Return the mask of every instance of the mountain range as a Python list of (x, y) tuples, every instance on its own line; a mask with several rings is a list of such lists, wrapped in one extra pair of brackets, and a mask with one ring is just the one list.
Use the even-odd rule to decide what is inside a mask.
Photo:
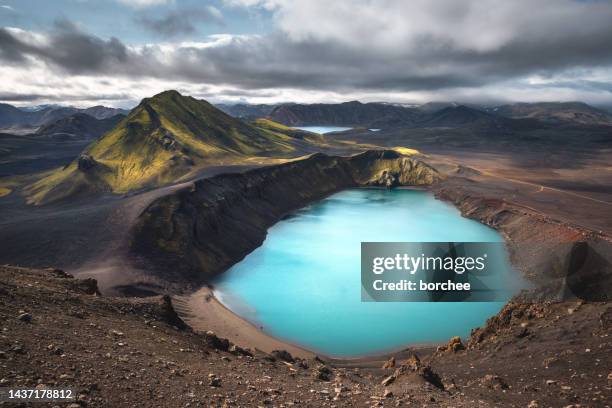
[[(29, 203), (42, 204), (84, 194), (105, 192), (122, 193), (164, 185), (196, 176), (202, 167), (235, 163), (264, 157), (285, 158), (298, 156), (316, 151), (332, 142), (342, 149), (346, 140), (298, 130), (291, 126), (315, 125), (342, 126), (371, 129), (392, 129), (395, 136), (420, 129), (430, 135), (430, 129), (462, 130), (470, 134), (477, 134), (482, 142), (499, 135), (517, 137), (515, 132), (548, 129), (575, 128), (582, 132), (583, 128), (612, 126), (612, 114), (580, 102), (554, 103), (520, 103), (489, 108), (451, 103), (431, 103), (415, 107), (388, 103), (363, 103), (356, 101), (337, 104), (236, 105), (233, 112), (243, 116), (244, 120), (231, 116), (206, 101), (184, 96), (175, 91), (166, 91), (146, 99), (124, 116), (122, 110), (98, 106), (86, 109), (52, 106), (46, 106), (39, 109), (21, 109), (8, 105), (0, 105), (0, 124), (16, 126), (38, 126), (35, 133), (23, 136), (3, 135), (0, 139), (0, 151), (8, 164), (4, 170), (14, 172), (20, 161), (29, 160), (29, 168), (36, 168), (39, 157), (55, 157), (37, 171), (47, 171), (54, 165), (62, 164), (63, 168), (52, 171), (28, 185), (25, 191)], [(362, 143), (369, 143), (367, 139), (357, 139)], [(66, 150), (67, 154), (51, 154)]]
[(306, 126), (310, 125), (376, 128), (468, 126), (472, 125), (494, 127), (520, 128), (537, 126), (538, 121), (541, 127), (548, 124), (563, 125), (612, 125), (612, 113), (580, 102), (517, 103), (490, 107), (452, 102), (432, 102), (417, 106), (385, 103), (364, 103), (353, 101), (339, 104), (305, 104), (253, 105), (244, 104), (230, 105), (221, 105), (221, 109), (236, 117), (245, 118), (265, 117), (288, 126)]
[[(377, 102), (367, 103), (353, 101), (336, 104), (302, 104), (294, 103), (272, 104), (218, 104), (214, 106), (232, 117), (251, 121), (258, 118), (268, 118), (273, 121), (288, 126), (306, 126), (311, 125), (380, 128), (455, 126), (465, 126), (476, 122), (481, 125), (486, 121), (489, 126), (498, 127), (502, 121), (504, 126), (515, 126), (496, 118), (524, 119), (557, 125), (612, 125), (612, 113), (581, 102), (559, 102), (515, 103), (489, 107), (455, 102), (431, 102), (420, 105), (406, 105)], [(21, 108), (6, 104), (0, 104), (0, 129), (15, 128), (25, 128), (34, 129), (44, 127), (76, 114), (84, 114), (99, 120), (105, 120), (117, 115), (128, 115), (128, 110), (98, 106), (83, 109), (53, 105), (44, 105), (35, 109)], [(46, 130), (38, 130), (46, 135), (51, 128), (58, 128), (57, 134), (65, 133), (76, 135), (73, 131), (64, 132), (60, 129), (65, 126), (83, 130), (89, 135), (101, 134), (95, 128), (104, 128), (104, 123), (91, 122), (91, 131), (88, 125), (81, 126), (77, 123), (88, 121), (82, 116), (78, 116), (73, 119), (60, 122)]]
[(586, 125), (612, 125), (612, 113), (599, 109), (582, 102), (542, 102), (540, 103), (518, 103), (500, 106), (488, 109), (489, 112), (509, 118), (534, 119), (549, 123), (561, 124), (566, 123), (570, 123)]
[(125, 115), (129, 112), (127, 110), (102, 106), (95, 106), (83, 109), (72, 107), (57, 106), (53, 105), (43, 107), (35, 110), (19, 108), (9, 104), (0, 104), (0, 128), (24, 127), (35, 128), (53, 123), (53, 122), (78, 113), (85, 114), (100, 120), (107, 119), (116, 115)]

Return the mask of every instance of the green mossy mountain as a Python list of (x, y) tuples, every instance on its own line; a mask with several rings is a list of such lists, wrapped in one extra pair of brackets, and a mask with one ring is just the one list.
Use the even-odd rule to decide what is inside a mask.
[(133, 190), (164, 185), (181, 179), (204, 165), (219, 164), (238, 161), (242, 158), (257, 156), (289, 157), (295, 150), (295, 138), (276, 129), (262, 128), (245, 123), (224, 113), (205, 101), (182, 95), (175, 91), (166, 91), (144, 100), (123, 120), (114, 128), (89, 145), (80, 156), (67, 166), (52, 173), (27, 188), (28, 202), (35, 204), (43, 204), (78, 195), (101, 192), (125, 193)]

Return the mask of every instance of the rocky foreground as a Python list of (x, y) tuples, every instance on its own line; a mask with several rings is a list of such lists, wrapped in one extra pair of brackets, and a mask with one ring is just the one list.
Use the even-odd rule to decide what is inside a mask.
[(70, 408), (89, 406), (120, 407), (149, 406), (179, 407), (196, 406), (277, 406), (350, 407), (363, 406), (415, 406), (468, 407), (481, 406), (556, 407), (573, 406), (604, 407), (612, 405), (612, 306), (608, 303), (567, 302), (552, 304), (509, 304), (483, 328), (474, 330), (470, 339), (452, 338), (448, 345), (432, 349), (408, 350), (389, 357), (384, 367), (371, 361), (329, 361), (317, 358), (300, 360), (281, 350), (270, 354), (248, 349), (248, 345), (233, 345), (211, 333), (195, 333), (175, 314), (170, 298), (162, 296), (142, 299), (101, 297), (98, 293), (95, 281), (75, 279), (59, 270), (36, 270), (0, 266), (0, 315), (2, 331), (0, 339), (0, 385), (26, 387), (69, 386), (78, 390), (78, 399)]

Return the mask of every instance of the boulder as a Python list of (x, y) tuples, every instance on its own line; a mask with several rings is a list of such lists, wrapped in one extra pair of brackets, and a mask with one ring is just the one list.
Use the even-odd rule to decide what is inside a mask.
[(234, 344), (232, 345), (231, 345), (228, 351), (233, 354), (236, 355), (240, 355), (252, 357), (253, 353), (250, 351)]
[(489, 374), (487, 374), (482, 378), (481, 383), (486, 386), (490, 388), (497, 389), (507, 389), (510, 387), (509, 386), (504, 379), (497, 375)]
[(60, 269), (54, 268), (47, 268), (46, 271), (47, 271), (54, 276), (60, 278), (68, 279), (72, 279), (74, 277), (73, 276)]
[(168, 151), (172, 151), (175, 150), (176, 141), (171, 137), (169, 136), (164, 136), (161, 140), (162, 147), (166, 150)]
[(31, 322), (32, 320), (32, 315), (29, 313), (22, 313), (18, 315), (17, 319), (24, 322)]
[(221, 380), (217, 375), (210, 373), (208, 376), (209, 386), (214, 387), (220, 387), (221, 385)]
[(450, 340), (447, 347), (448, 347), (450, 351), (455, 352), (466, 349), (462, 342), (460, 337), (456, 336), (455, 336), (450, 339)]
[(423, 365), (416, 354), (415, 354), (408, 359), (398, 368), (395, 371), (392, 375), (384, 379), (381, 384), (386, 386), (392, 383), (400, 377), (407, 374), (412, 373), (411, 375), (417, 375), (419, 376), (429, 383), (442, 390), (445, 390), (440, 376), (428, 365)]
[(87, 278), (83, 279), (74, 279), (68, 282), (69, 286), (73, 291), (90, 295), (100, 295), (97, 284), (97, 280), (92, 278)]
[(295, 361), (293, 357), (290, 353), (285, 350), (273, 350), (271, 353), (274, 357), (282, 361), (289, 362), (287, 363), (292, 363)]
[(396, 377), (395, 373), (394, 375), (389, 376), (383, 379), (381, 383), (381, 385), (385, 386), (385, 387), (393, 383), (397, 377)]
[(431, 367), (427, 365), (422, 367), (417, 371), (420, 376), (428, 382), (438, 388), (443, 390), (444, 386), (440, 377)]
[(173, 306), (171, 297), (168, 295), (163, 295), (160, 301), (160, 314), (162, 319), (167, 323), (181, 330), (186, 330), (190, 328), (179, 316), (176, 312)]
[(207, 331), (204, 336), (206, 344), (210, 347), (217, 350), (225, 351), (229, 351), (230, 344), (227, 339), (218, 337), (213, 331)]
[(332, 371), (326, 366), (319, 366), (315, 371), (315, 378), (324, 381), (330, 381), (332, 376)]
[(397, 175), (385, 170), (374, 180), (372, 184), (390, 189), (399, 185), (399, 178)]
[(78, 170), (85, 172), (86, 172), (95, 167), (97, 164), (96, 160), (90, 155), (86, 154), (82, 154), (78, 157), (77, 164)]
[(438, 346), (437, 351), (442, 353), (445, 352), (452, 352), (454, 353), (465, 349), (465, 347), (462, 342), (460, 337), (456, 336), (454, 336), (449, 340), (448, 344), (443, 346)]
[(419, 357), (415, 354), (413, 354), (413, 355), (406, 359), (401, 365), (406, 367), (414, 371), (418, 370), (420, 368), (421, 364)]
[(396, 364), (395, 357), (392, 356), (391, 358), (384, 363), (382, 367), (383, 369), (387, 369), (394, 368)]

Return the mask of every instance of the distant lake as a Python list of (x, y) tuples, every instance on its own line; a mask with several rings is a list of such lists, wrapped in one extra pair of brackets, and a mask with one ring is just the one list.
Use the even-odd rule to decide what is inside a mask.
[(323, 134), (332, 132), (336, 132), (348, 130), (352, 129), (351, 127), (347, 127), (327, 126), (305, 126), (303, 127), (293, 127), (293, 128), (311, 132), (316, 133)]
[[(504, 302), (380, 302), (361, 302), (360, 245), (361, 241), (420, 242), (503, 242), (503, 238), (493, 229), (461, 215), (455, 207), (438, 200), (429, 192), (410, 190), (352, 189), (338, 193), (294, 213), (269, 229), (267, 237), (262, 245), (214, 281), (215, 293), (222, 303), (269, 334), (318, 352), (333, 356), (356, 356), (391, 351), (409, 344), (447, 341), (452, 336), (468, 336), (472, 328), (479, 326), (502, 308)], [(499, 246), (501, 262), (495, 266), (508, 282), (520, 280), (509, 264), (503, 246)]]

